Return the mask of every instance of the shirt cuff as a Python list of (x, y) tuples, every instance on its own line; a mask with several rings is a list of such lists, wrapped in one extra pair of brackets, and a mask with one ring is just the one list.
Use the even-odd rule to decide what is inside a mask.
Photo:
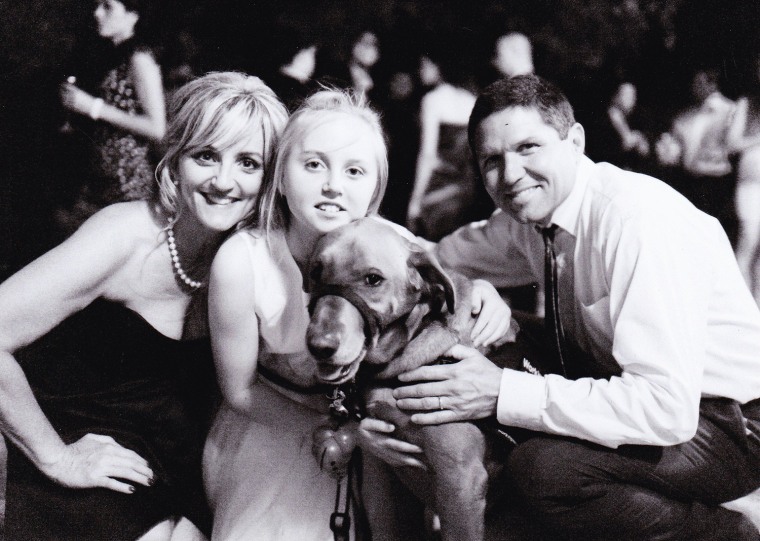
[(546, 384), (544, 377), (528, 373), (505, 369), (502, 372), (499, 395), (497, 402), (497, 420), (504, 425), (533, 429), (539, 428), (541, 416), (545, 408)]

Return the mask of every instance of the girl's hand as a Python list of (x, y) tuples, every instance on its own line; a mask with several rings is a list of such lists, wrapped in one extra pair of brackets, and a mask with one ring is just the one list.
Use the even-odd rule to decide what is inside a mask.
[(413, 444), (395, 438), (389, 435), (394, 432), (395, 426), (382, 420), (371, 418), (363, 418), (359, 426), (358, 433), (358, 442), (363, 451), (368, 452), (384, 462), (394, 467), (409, 466), (416, 467), (426, 470), (427, 468), (420, 458), (424, 452), (421, 448)]
[(68, 110), (84, 115), (89, 116), (96, 98), (87, 93), (70, 83), (65, 82), (60, 85), (59, 92), (63, 106)]
[(63, 486), (70, 488), (89, 488), (102, 487), (118, 492), (129, 494), (134, 492), (135, 486), (123, 481), (129, 481), (146, 486), (153, 484), (154, 475), (146, 460), (133, 451), (123, 447), (109, 436), (87, 434), (79, 440), (66, 446), (64, 453), (57, 462), (40, 468), (44, 474)]
[(474, 347), (487, 346), (494, 344), (498, 345), (515, 339), (517, 330), (516, 325), (512, 325), (511, 311), (509, 307), (504, 301), (491, 283), (485, 280), (478, 279), (473, 281), (472, 300), (472, 313), (477, 319), (471, 333)]

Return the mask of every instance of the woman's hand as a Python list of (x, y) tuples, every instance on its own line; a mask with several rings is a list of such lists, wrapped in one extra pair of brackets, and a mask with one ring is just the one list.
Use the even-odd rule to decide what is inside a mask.
[(76, 113), (89, 116), (94, 104), (96, 98), (80, 89), (73, 84), (65, 82), (60, 85), (59, 92), (63, 106), (67, 109)]
[(134, 493), (135, 487), (116, 478), (147, 486), (153, 483), (154, 475), (146, 460), (134, 452), (121, 446), (110, 436), (88, 434), (77, 441), (66, 446), (65, 451), (58, 461), (40, 468), (46, 475), (58, 483), (69, 488), (90, 488), (101, 487), (127, 494)]
[(363, 451), (368, 452), (384, 462), (394, 467), (410, 466), (428, 469), (419, 457), (423, 455), (423, 450), (415, 445), (395, 438), (389, 435), (395, 431), (395, 425), (375, 418), (363, 418), (359, 426), (358, 433), (358, 442)]
[(489, 281), (477, 279), (473, 281), (472, 300), (472, 314), (478, 318), (471, 332), (471, 337), (474, 347), (487, 346), (494, 344), (498, 345), (510, 341), (514, 341), (516, 334), (516, 325), (512, 325), (511, 310), (501, 297), (493, 285)]

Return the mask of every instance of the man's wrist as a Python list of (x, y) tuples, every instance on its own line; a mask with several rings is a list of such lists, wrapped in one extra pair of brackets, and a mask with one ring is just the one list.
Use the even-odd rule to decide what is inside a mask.
[(537, 428), (541, 415), (545, 407), (546, 387), (546, 382), (543, 376), (528, 373), (509, 369), (503, 369), (501, 378), (498, 398), (496, 407), (497, 419), (501, 424), (529, 428)]

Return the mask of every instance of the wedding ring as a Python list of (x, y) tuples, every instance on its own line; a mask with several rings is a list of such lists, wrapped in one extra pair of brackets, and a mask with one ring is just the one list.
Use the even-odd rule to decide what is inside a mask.
[(438, 395), (438, 408), (439, 410), (443, 410), (441, 399), (440, 395), (439, 397)]

